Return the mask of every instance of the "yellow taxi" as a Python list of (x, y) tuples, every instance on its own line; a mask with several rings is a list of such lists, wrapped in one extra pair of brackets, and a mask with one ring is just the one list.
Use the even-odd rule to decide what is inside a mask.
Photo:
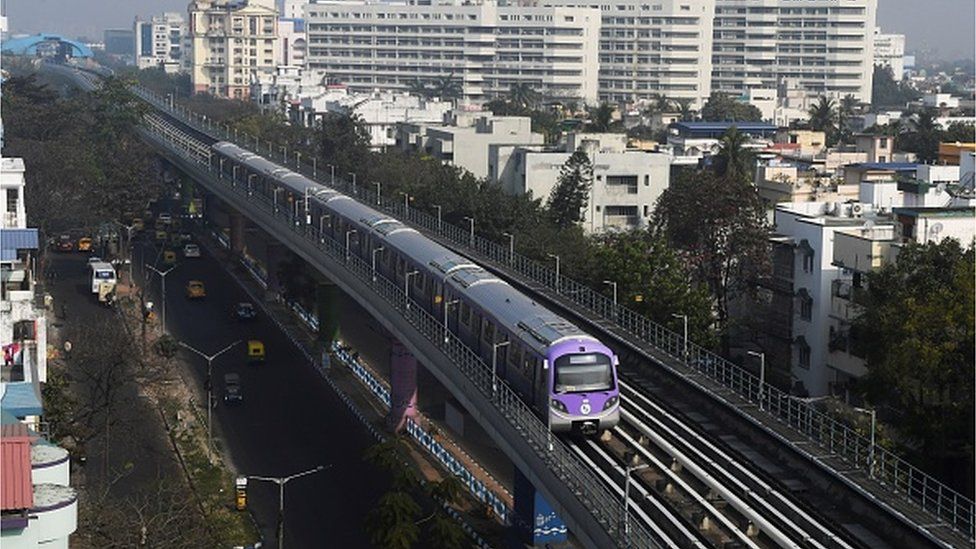
[(254, 364), (263, 363), (265, 359), (265, 348), (263, 342), (259, 340), (249, 340), (247, 343), (247, 359), (250, 364)]
[(205, 287), (203, 282), (198, 280), (191, 280), (187, 283), (186, 290), (186, 294), (187, 298), (192, 299), (197, 299), (204, 298), (206, 295)]
[(155, 233), (155, 240), (161, 242), (166, 240), (168, 236), (166, 231), (162, 230), (157, 230)]
[(77, 245), (77, 251), (84, 252), (91, 251), (92, 247), (92, 239), (88, 237), (83, 237), (78, 240)]

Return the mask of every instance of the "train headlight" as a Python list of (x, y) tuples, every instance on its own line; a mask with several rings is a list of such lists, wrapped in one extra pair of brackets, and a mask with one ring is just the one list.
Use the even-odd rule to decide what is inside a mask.
[(618, 396), (613, 396), (606, 400), (606, 401), (603, 408), (604, 411), (608, 410), (618, 404), (619, 398)]
[(551, 399), (551, 407), (555, 410), (564, 413), (568, 413), (568, 410), (564, 403), (556, 399)]

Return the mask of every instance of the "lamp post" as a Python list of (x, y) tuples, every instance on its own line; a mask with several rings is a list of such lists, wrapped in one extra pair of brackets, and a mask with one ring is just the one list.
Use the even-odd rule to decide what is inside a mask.
[(513, 234), (505, 232), (503, 236), (507, 237), (509, 241), (509, 256), (508, 260), (511, 264), (514, 260), (514, 241), (515, 239)]
[(869, 477), (874, 479), (875, 467), (876, 430), (876, 410), (872, 408), (866, 408), (856, 407), (853, 409), (857, 412), (869, 415), (871, 423), (870, 430), (869, 464)]
[(507, 346), (511, 343), (508, 341), (501, 341), (503, 342), (494, 343), (492, 347), (492, 388), (493, 396), (497, 395), (497, 352), (498, 348)]
[(313, 156), (312, 159), (313, 174), (313, 178), (317, 178), (317, 157)]
[(356, 173), (352, 172), (348, 172), (349, 176), (350, 174), (352, 178), (352, 194), (357, 196), (358, 192), (356, 180)]
[(319, 232), (320, 242), (324, 243), (324, 237), (323, 233), (324, 231), (323, 225), (325, 219), (330, 219), (330, 214), (321, 214), (319, 221)]
[(232, 180), (236, 185), (237, 179), (237, 174), (239, 167), (238, 165), (234, 165), (232, 169)]
[(218, 175), (219, 179), (223, 179), (224, 176), (223, 167), (225, 159), (223, 158), (219, 158), (218, 161), (219, 172)]
[(379, 182), (373, 182), (373, 183), (376, 187), (376, 204), (380, 206), (381, 200), (381, 183)]
[(144, 264), (144, 267), (154, 272), (161, 277), (161, 290), (162, 298), (161, 321), (164, 333), (166, 332), (166, 286), (165, 284), (166, 276), (176, 268), (175, 265), (164, 271), (159, 271), (153, 266), (148, 264)]
[(325, 470), (332, 467), (331, 465), (327, 466), (319, 465), (317, 467), (288, 476), (284, 477), (266, 477), (253, 475), (249, 475), (247, 479), (276, 483), (279, 488), (279, 506), (277, 524), (278, 549), (283, 549), (284, 534), (283, 530), (284, 512), (284, 488), (287, 483), (298, 478)]
[(442, 224), (442, 207), (439, 205), (435, 204), (431, 206), (436, 209), (437, 215), (437, 228), (438, 232), (441, 232)]
[(466, 216), (463, 218), (469, 222), (469, 246), (473, 248), (474, 244), (475, 235), (474, 230), (475, 218)]
[(385, 250), (385, 247), (381, 246), (372, 250), (372, 281), (375, 282), (377, 278), (376, 275), (376, 261), (377, 253)]
[(629, 547), (630, 524), (629, 521), (629, 489), (631, 481), (631, 474), (636, 471), (650, 467), (645, 463), (642, 464), (630, 465), (625, 466), (624, 493), (622, 511), (622, 515), (624, 535), (624, 546)]
[(418, 275), (420, 271), (414, 270), (405, 273), (404, 282), (405, 302), (407, 310), (410, 308), (409, 291), (409, 285), (410, 277)]
[(345, 261), (349, 261), (350, 245), (350, 236), (359, 232), (355, 229), (347, 229), (345, 236)]
[(603, 280), (603, 284), (611, 286), (612, 290), (612, 300), (614, 305), (617, 305), (618, 296), (617, 292), (618, 286), (616, 282), (608, 280)]
[(404, 216), (405, 220), (408, 217), (409, 213), (409, 204), (410, 196), (405, 192), (400, 192), (404, 199)]
[(273, 203), (274, 213), (276, 214), (278, 211), (278, 202), (277, 198), (278, 192), (282, 190), (280, 187), (275, 187), (273, 190)]
[(759, 409), (763, 411), (764, 403), (765, 368), (765, 353), (750, 350), (746, 352), (748, 355), (758, 357), (760, 361), (760, 372), (758, 393)]
[(211, 450), (213, 450), (212, 437), (212, 411), (213, 407), (212, 396), (212, 366), (215, 359), (229, 350), (243, 341), (237, 340), (216, 353), (208, 355), (184, 342), (180, 341), (179, 345), (198, 355), (207, 361), (207, 376), (206, 380), (207, 400), (207, 417), (208, 443)]
[(335, 172), (336, 166), (331, 164), (329, 164), (330, 171), (330, 175), (331, 179), (330, 180), (333, 187), (335, 186)]
[(247, 191), (249, 197), (253, 194), (253, 187), (252, 178), (256, 177), (258, 175), (254, 174), (249, 174), (247, 180)]
[(280, 146), (279, 149), (281, 150), (283, 159), (283, 164), (287, 164), (287, 147), (285, 146)]
[(681, 318), (683, 321), (683, 357), (686, 362), (688, 359), (688, 317), (684, 314), (680, 314), (672, 313), (672, 317), (677, 318)]
[(448, 343), (449, 339), (449, 335), (448, 312), (450, 307), (458, 304), (460, 299), (453, 299), (444, 303), (444, 317), (443, 321), (444, 325), (444, 342)]
[(554, 259), (555, 263), (555, 289), (558, 295), (560, 289), (560, 257), (554, 254), (550, 254), (546, 253), (547, 257)]

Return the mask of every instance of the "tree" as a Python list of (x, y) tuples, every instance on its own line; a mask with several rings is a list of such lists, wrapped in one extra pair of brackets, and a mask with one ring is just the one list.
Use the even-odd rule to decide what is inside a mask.
[(324, 163), (335, 165), (343, 172), (360, 170), (364, 166), (369, 155), (370, 136), (364, 124), (359, 116), (354, 114), (326, 113), (321, 119), (317, 128), (317, 140), (319, 147), (319, 154)]
[(717, 92), (713, 92), (702, 108), (700, 115), (701, 119), (705, 121), (762, 121), (762, 112), (754, 105), (740, 102), (723, 93)]
[(587, 205), (593, 178), (593, 169), (591, 161), (585, 151), (579, 149), (570, 156), (562, 167), (555, 186), (551, 192), (547, 205), (550, 218), (557, 227), (564, 228), (580, 223), (584, 218), (584, 212)]
[(427, 84), (419, 79), (415, 79), (408, 84), (408, 93), (415, 96), (421, 97), (425, 99), (429, 99), (433, 96), (433, 92)]
[(852, 119), (859, 104), (853, 95), (847, 93), (841, 100), (836, 112), (837, 123), (838, 141), (845, 144), (850, 142), (852, 134), (851, 130), (849, 126)]
[(733, 177), (733, 171), (720, 175), (708, 170), (686, 173), (675, 179), (659, 200), (654, 213), (654, 223), (670, 244), (693, 269), (695, 280), (708, 288), (715, 312), (716, 326), (722, 340), (723, 353), (728, 351), (728, 337), (729, 305), (733, 299), (753, 292), (758, 276), (765, 271), (768, 261), (768, 229), (764, 206), (755, 187), (744, 177)]
[(942, 131), (935, 119), (936, 113), (934, 109), (925, 109), (914, 114), (907, 122), (908, 129), (901, 134), (900, 140), (896, 143), (899, 149), (915, 153), (919, 161), (926, 162), (935, 162), (938, 158), (938, 150), (939, 144), (942, 140)]
[(461, 98), (463, 94), (463, 87), (461, 81), (454, 77), (453, 73), (449, 76), (440, 78), (434, 82), (434, 87), (433, 94), (442, 100), (449, 101)]
[(974, 264), (976, 257), (972, 244), (965, 250), (955, 239), (945, 239), (940, 243), (910, 244), (901, 249), (896, 261), (866, 275), (866, 286), (854, 295), (862, 311), (852, 324), (853, 344), (866, 359), (867, 375), (858, 385), (869, 401), (888, 410), (897, 421), (901, 434), (908, 438), (909, 446), (917, 447), (920, 456), (939, 468), (947, 476), (953, 476), (960, 489), (972, 487), (974, 374)]
[(960, 122), (952, 122), (945, 131), (942, 137), (942, 142), (968, 142), (970, 143), (976, 141), (976, 125)]
[(809, 116), (809, 126), (812, 130), (825, 132), (827, 138), (828, 146), (831, 146), (837, 142), (837, 106), (834, 100), (821, 95), (817, 104), (811, 106), (808, 112)]
[(748, 136), (738, 131), (737, 126), (731, 126), (722, 137), (719, 143), (720, 147), (714, 166), (717, 173), (722, 176), (737, 180), (752, 180), (754, 175), (753, 160), (753, 152), (745, 146), (750, 142)]
[(507, 99), (513, 105), (524, 110), (531, 110), (537, 108), (541, 97), (539, 93), (527, 83), (516, 83), (512, 84)]
[(609, 103), (603, 102), (589, 113), (590, 117), (590, 121), (587, 127), (588, 131), (599, 132), (608, 132), (613, 130), (617, 123), (613, 118), (615, 107)]
[(653, 230), (635, 230), (620, 233), (608, 233), (590, 238), (588, 245), (587, 262), (584, 268), (585, 278), (591, 287), (602, 288), (610, 296), (613, 289), (603, 281), (608, 280), (616, 283), (617, 301), (680, 333), (683, 329), (682, 320), (671, 316), (676, 313), (688, 315), (689, 339), (709, 348), (717, 341), (711, 327), (713, 318), (710, 298), (707, 289), (692, 278), (692, 269), (683, 263), (677, 252), (671, 249), (663, 235)]
[(916, 99), (922, 95), (912, 87), (906, 82), (899, 83), (894, 80), (892, 70), (890, 66), (883, 66), (875, 65), (873, 74), (871, 104), (881, 106), (893, 106), (904, 107), (907, 103)]
[(693, 104), (693, 100), (689, 98), (680, 98), (673, 101), (673, 103), (679, 112), (681, 121), (691, 121), (695, 119), (696, 112), (692, 106)]

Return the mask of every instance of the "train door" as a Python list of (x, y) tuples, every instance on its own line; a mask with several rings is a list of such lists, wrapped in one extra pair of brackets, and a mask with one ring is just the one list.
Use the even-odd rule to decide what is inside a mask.
[(549, 387), (548, 380), (549, 373), (546, 360), (542, 359), (537, 355), (531, 352), (527, 352), (525, 360), (528, 361), (526, 365), (529, 370), (533, 380), (533, 386), (532, 391), (538, 408), (543, 414), (548, 414)]

